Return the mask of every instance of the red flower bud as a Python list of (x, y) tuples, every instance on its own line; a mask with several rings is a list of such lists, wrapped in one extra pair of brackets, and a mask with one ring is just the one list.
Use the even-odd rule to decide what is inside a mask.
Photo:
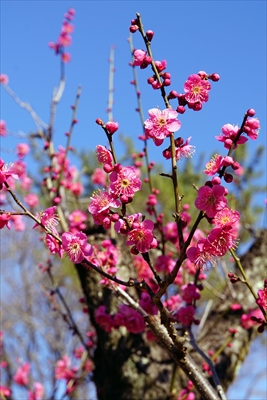
[(209, 78), (210, 79), (214, 82), (216, 82), (220, 80), (220, 76), (218, 74), (214, 73), (210, 75)]
[(249, 117), (253, 117), (256, 113), (257, 112), (253, 109), (249, 109), (247, 112), (247, 114)]
[(150, 41), (151, 43), (152, 38), (153, 40), (154, 32), (152, 30), (148, 30), (146, 33), (146, 36), (149, 42)]

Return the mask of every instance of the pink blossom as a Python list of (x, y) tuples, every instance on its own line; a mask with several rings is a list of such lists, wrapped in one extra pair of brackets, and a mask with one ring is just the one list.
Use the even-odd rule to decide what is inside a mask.
[(110, 188), (110, 192), (114, 197), (118, 197), (123, 196), (125, 197), (124, 201), (127, 202), (127, 199), (131, 199), (134, 195), (134, 193), (140, 190), (142, 183), (140, 179), (138, 178), (137, 173), (135, 168), (129, 166), (123, 167), (119, 165), (110, 175), (110, 181), (111, 183)]
[(247, 314), (244, 313), (241, 317), (241, 326), (245, 329), (249, 329), (258, 324), (258, 322), (250, 318), (253, 317), (258, 319), (262, 319), (263, 317), (262, 311), (258, 308), (255, 310), (251, 311)]
[(148, 293), (146, 292), (142, 292), (140, 301), (139, 302), (140, 306), (150, 315), (156, 315), (158, 314), (158, 310), (154, 303), (152, 301)]
[(114, 198), (114, 196), (104, 191), (99, 190), (95, 192), (94, 192), (91, 198), (90, 199), (91, 201), (88, 207), (89, 212), (94, 216), (108, 210), (110, 207), (117, 208), (120, 206), (120, 202)]
[(177, 400), (195, 400), (195, 396), (194, 392), (187, 391), (189, 390), (187, 389), (182, 389), (180, 392), (178, 397)]
[(70, 232), (65, 232), (62, 236), (62, 243), (63, 249), (67, 252), (70, 259), (73, 263), (78, 264), (82, 262), (84, 258), (85, 258), (91, 255), (93, 251), (92, 246), (88, 243), (87, 242), (87, 237), (84, 233), (80, 232), (74, 233), (74, 234)]
[(7, 85), (9, 80), (7, 75), (5, 74), (0, 74), (0, 84)]
[[(43, 225), (49, 229), (51, 229), (58, 224), (59, 220), (58, 216), (55, 214), (56, 208), (56, 206), (52, 206), (54, 207), (50, 207), (43, 211), (37, 214), (37, 217)], [(33, 229), (39, 225), (37, 222), (33, 227)]]
[(83, 187), (82, 183), (78, 182), (72, 182), (70, 186), (70, 190), (73, 194), (73, 195), (77, 197), (81, 195), (83, 192)]
[(4, 398), (9, 396), (11, 395), (11, 391), (8, 387), (1, 385), (0, 386), (0, 397), (4, 396)]
[(244, 132), (253, 140), (256, 140), (258, 136), (259, 132), (260, 126), (259, 120), (256, 118), (250, 118), (246, 120), (244, 128)]
[(144, 122), (145, 132), (147, 138), (152, 138), (157, 147), (162, 144), (164, 139), (180, 129), (181, 125), (180, 121), (176, 119), (179, 114), (174, 110), (169, 108), (161, 111), (157, 107), (148, 111), (150, 118)]
[(18, 367), (18, 368), (13, 378), (14, 381), (19, 385), (23, 386), (27, 385), (29, 381), (29, 377), (28, 377), (30, 369), (30, 364), (26, 362), (25, 363)]
[[(63, 247), (56, 238), (49, 234), (46, 234), (45, 238), (45, 242), (49, 250), (52, 254), (58, 254), (60, 258), (62, 258), (64, 253), (64, 251)], [(52, 228), (50, 228), (56, 235), (57, 233), (54, 227), (53, 226)]]
[(176, 317), (179, 322), (188, 327), (191, 325), (194, 320), (195, 309), (193, 305), (187, 305), (189, 306), (181, 307), (176, 314)]
[(194, 283), (189, 283), (185, 285), (184, 284), (181, 288), (182, 292), (182, 299), (188, 304), (192, 304), (193, 302), (193, 300), (197, 300), (200, 299), (200, 295), (199, 290), (195, 285)]
[(216, 174), (220, 169), (222, 165), (222, 161), (223, 157), (221, 155), (215, 154), (210, 161), (206, 164), (206, 168), (203, 172), (207, 175), (211, 176)]
[(167, 299), (169, 300), (163, 302), (164, 306), (170, 311), (176, 311), (178, 308), (182, 303), (182, 299), (180, 295), (181, 294), (177, 294), (172, 296), (171, 297)]
[(106, 164), (112, 166), (113, 162), (112, 154), (110, 150), (107, 149), (103, 146), (99, 145), (96, 147), (96, 151), (98, 162), (101, 164)]
[(3, 120), (0, 120), (0, 136), (5, 137), (7, 133), (6, 124), (7, 123)]
[(15, 230), (16, 231), (24, 231), (25, 229), (25, 223), (23, 222), (22, 215), (11, 215), (11, 217), (10, 219)]
[(70, 358), (66, 355), (64, 355), (61, 359), (56, 362), (55, 374), (55, 378), (58, 379), (64, 379), (69, 380), (75, 377), (75, 374), (73, 370), (71, 370), (71, 362)]
[(213, 220), (213, 223), (218, 227), (231, 226), (235, 224), (240, 219), (240, 215), (238, 211), (233, 210), (227, 207), (225, 207), (225, 208), (219, 211), (215, 216)]
[(9, 230), (10, 228), (8, 224), (11, 216), (10, 217), (10, 213), (3, 213), (5, 214), (0, 214), (0, 229), (4, 229), (2, 228), (7, 227)]
[(165, 239), (170, 241), (172, 242), (176, 242), (178, 237), (177, 224), (174, 222), (168, 222), (163, 228), (163, 232), (165, 236)]
[(235, 231), (232, 231), (232, 226), (227, 225), (223, 228), (213, 228), (207, 238), (207, 242), (208, 242), (210, 247), (209, 248), (210, 252), (215, 256), (222, 257), (229, 249), (237, 247), (236, 246), (236, 240)]
[(225, 207), (228, 201), (225, 197), (225, 188), (220, 185), (216, 185), (211, 188), (208, 186), (202, 186), (198, 191), (198, 196), (195, 201), (195, 205), (197, 209), (201, 210), (206, 212), (206, 213), (209, 218), (213, 218), (217, 213), (219, 211)]
[(36, 207), (39, 203), (39, 199), (37, 195), (33, 193), (31, 193), (27, 194), (24, 198), (24, 200), (29, 207)]
[(155, 262), (155, 269), (159, 272), (170, 273), (173, 269), (175, 265), (175, 261), (172, 258), (172, 257), (165, 255), (162, 255), (158, 256)]
[(154, 224), (151, 220), (145, 220), (139, 224), (139, 226), (132, 230), (128, 233), (128, 237), (126, 243), (128, 245), (134, 245), (137, 250), (141, 253), (146, 253), (151, 247), (155, 247), (153, 232)]
[[(191, 139), (191, 137), (189, 137), (186, 141), (186, 142), (181, 138), (179, 138), (175, 140), (175, 148), (176, 160), (180, 160), (184, 158), (191, 158), (192, 156), (195, 152), (195, 146), (189, 145), (189, 143)], [(169, 148), (163, 151), (163, 155), (166, 159), (170, 159), (172, 157), (171, 150), (171, 146), (169, 146)]]
[(137, 334), (143, 332), (145, 329), (145, 323), (143, 318), (138, 312), (127, 306), (123, 304), (121, 305), (120, 305), (118, 314), (120, 314), (122, 318), (123, 316), (124, 324), (122, 324), (126, 327), (129, 332)]
[(258, 290), (258, 300), (257, 298), (256, 303), (260, 306), (265, 310), (267, 311), (267, 280), (265, 280), (264, 287), (264, 289), (262, 289)]
[(134, 56), (134, 60), (133, 64), (134, 66), (138, 66), (142, 65), (146, 57), (146, 52), (142, 50), (137, 49), (137, 50), (134, 51), (133, 56)]
[(111, 332), (112, 328), (114, 327), (114, 323), (111, 315), (106, 313), (106, 308), (104, 305), (100, 305), (95, 311), (95, 319), (97, 323), (101, 328), (107, 332)]
[(189, 260), (195, 264), (196, 268), (201, 269), (205, 266), (211, 266), (215, 263), (215, 259), (214, 255), (210, 252), (210, 248), (209, 244), (206, 239), (200, 239), (197, 244), (197, 246), (191, 246), (191, 247), (187, 249), (186, 253)]
[(5, 164), (3, 160), (1, 158), (0, 160), (0, 187), (1, 189), (1, 185), (4, 183), (11, 177), (15, 179), (19, 179), (19, 178), (14, 169), (14, 164)]
[(118, 129), (119, 128), (119, 124), (118, 122), (110, 121), (108, 122), (107, 122), (105, 126), (106, 126), (106, 128), (111, 135), (115, 133)]
[(16, 148), (16, 153), (19, 158), (23, 158), (29, 153), (30, 149), (29, 145), (26, 143), (19, 143)]
[(84, 222), (86, 221), (87, 217), (87, 215), (83, 212), (80, 210), (74, 210), (73, 212), (69, 214), (68, 219), (70, 223), (71, 232), (73, 233), (77, 231), (78, 230), (82, 230), (86, 228), (86, 224)]
[(44, 393), (44, 388), (42, 384), (38, 382), (34, 382), (34, 389), (28, 393), (28, 399), (26, 400), (42, 400)]
[(198, 102), (202, 103), (208, 101), (208, 92), (211, 88), (211, 84), (206, 80), (205, 79), (201, 79), (199, 75), (195, 74), (191, 74), (188, 78), (184, 85), (185, 97), (186, 101), (189, 103), (194, 103)]
[(91, 180), (94, 184), (98, 185), (105, 186), (107, 181), (107, 176), (106, 172), (99, 168), (96, 168), (91, 176)]
[[(228, 149), (230, 149), (235, 139), (239, 132), (239, 129), (238, 125), (234, 126), (230, 124), (225, 124), (222, 128), (222, 134), (214, 137), (219, 141), (224, 143), (224, 147)], [(236, 149), (237, 145), (245, 143), (248, 139), (241, 135), (235, 144), (234, 149)]]

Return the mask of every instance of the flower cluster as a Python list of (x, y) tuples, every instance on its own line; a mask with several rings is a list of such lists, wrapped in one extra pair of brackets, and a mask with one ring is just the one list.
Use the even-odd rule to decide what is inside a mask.
[(178, 131), (181, 127), (181, 122), (176, 119), (178, 114), (175, 110), (171, 109), (160, 110), (156, 108), (148, 110), (149, 118), (144, 123), (146, 138), (152, 138), (156, 146), (158, 146), (162, 144), (165, 138), (170, 136), (174, 132)]
[(49, 42), (49, 47), (54, 50), (56, 55), (60, 54), (61, 56), (61, 60), (65, 63), (69, 62), (71, 58), (70, 54), (66, 52), (65, 52), (64, 48), (70, 46), (72, 41), (71, 34), (74, 30), (74, 26), (70, 22), (74, 20), (75, 10), (71, 8), (70, 8), (66, 14), (64, 15), (64, 19), (62, 25), (60, 34), (58, 39), (56, 43), (52, 42)]

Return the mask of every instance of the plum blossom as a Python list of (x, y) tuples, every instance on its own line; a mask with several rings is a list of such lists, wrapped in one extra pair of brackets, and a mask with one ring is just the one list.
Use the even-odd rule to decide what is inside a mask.
[(111, 151), (106, 148), (106, 147), (99, 145), (96, 148), (96, 153), (98, 161), (101, 164), (106, 164), (110, 166), (112, 166), (113, 160)]
[(61, 359), (57, 361), (55, 371), (55, 378), (58, 379), (65, 379), (68, 381), (74, 378), (76, 374), (75, 373), (71, 367), (71, 362), (70, 358), (66, 355), (64, 355)]
[(0, 189), (1, 189), (4, 183), (11, 177), (14, 179), (19, 179), (18, 175), (15, 170), (14, 168), (14, 164), (5, 164), (3, 160), (0, 157)]
[(188, 327), (194, 322), (194, 319), (195, 309), (193, 305), (188, 305), (184, 307), (182, 307), (177, 311), (176, 316), (177, 320), (184, 325)]
[(225, 208), (219, 211), (215, 216), (213, 220), (213, 222), (217, 227), (232, 226), (237, 222), (239, 221), (240, 217), (240, 213), (227, 207), (225, 207)]
[(4, 229), (2, 228), (7, 227), (9, 230), (10, 228), (8, 224), (11, 217), (10, 213), (3, 213), (5, 214), (0, 214), (0, 229)]
[(213, 228), (207, 238), (207, 242), (208, 242), (210, 246), (209, 249), (211, 253), (215, 256), (221, 257), (226, 254), (226, 253), (229, 249), (237, 247), (236, 246), (236, 234), (235, 230), (232, 230), (232, 226), (227, 225), (223, 228)]
[(109, 208), (117, 208), (120, 206), (120, 202), (114, 198), (114, 196), (105, 191), (97, 190), (99, 191), (94, 192), (91, 198), (90, 199), (90, 203), (88, 207), (89, 212), (92, 214), (94, 221), (97, 225), (101, 225), (103, 223), (104, 219), (109, 217), (110, 212)]
[(244, 132), (253, 140), (256, 140), (258, 136), (259, 132), (260, 126), (259, 120), (256, 118), (250, 118), (246, 120), (244, 128)]
[(134, 167), (117, 165), (117, 166), (114, 170), (110, 175), (110, 193), (115, 197), (121, 197), (121, 201), (127, 202), (134, 196), (135, 192), (140, 191), (142, 183), (140, 179), (138, 178), (136, 170)]
[(26, 143), (19, 143), (16, 148), (16, 153), (19, 158), (23, 158), (30, 152), (30, 148), (28, 144)]
[(140, 302), (139, 302), (141, 307), (150, 315), (156, 315), (158, 314), (158, 310), (156, 306), (152, 301), (148, 293), (146, 292), (142, 292)]
[[(189, 145), (189, 143), (191, 139), (191, 137), (190, 137), (184, 142), (183, 138), (179, 138), (175, 140), (175, 148), (176, 160), (180, 160), (184, 158), (191, 158), (192, 156), (195, 152), (195, 146)], [(166, 159), (170, 159), (172, 157), (171, 150), (171, 146), (169, 146), (168, 149), (164, 150), (162, 154)]]
[(136, 228), (131, 230), (128, 234), (128, 237), (126, 243), (128, 245), (134, 245), (137, 250), (141, 253), (145, 253), (151, 248), (155, 248), (157, 244), (156, 240), (153, 235), (153, 233), (154, 223), (150, 220), (146, 220), (142, 222)]
[(216, 185), (211, 188), (208, 186), (202, 186), (198, 191), (198, 196), (195, 201), (195, 205), (197, 209), (201, 210), (206, 212), (206, 213), (209, 218), (213, 218), (217, 213), (219, 211), (225, 207), (228, 201), (225, 197), (225, 188), (220, 185)]
[(29, 207), (35, 207), (39, 204), (39, 200), (37, 195), (33, 193), (28, 193), (24, 198), (24, 200)]
[(222, 158), (223, 158), (221, 155), (215, 154), (210, 161), (206, 164), (206, 168), (203, 172), (207, 175), (211, 176), (216, 174), (220, 170), (221, 166)]
[[(53, 236), (49, 234), (46, 234), (45, 238), (45, 242), (49, 250), (52, 254), (58, 254), (60, 258), (62, 258), (64, 253), (64, 250), (62, 244)], [(57, 232), (55, 228), (53, 227), (49, 229), (51, 229), (53, 233), (57, 234)]]
[(14, 381), (19, 385), (23, 386), (27, 385), (29, 381), (29, 378), (30, 364), (26, 362), (25, 363), (18, 367), (18, 368), (13, 378)]
[(91, 176), (91, 181), (96, 185), (98, 185), (105, 186), (107, 181), (107, 176), (106, 172), (99, 168), (96, 168)]
[[(37, 214), (37, 217), (44, 226), (52, 230), (54, 226), (55, 226), (58, 224), (59, 220), (58, 216), (55, 214), (56, 208), (56, 206), (52, 206), (54, 207), (50, 207), (43, 211)], [(33, 229), (38, 226), (40, 225), (36, 223), (33, 227)]]
[(115, 133), (119, 128), (119, 124), (118, 122), (110, 121), (105, 124), (107, 130), (111, 135)]
[(83, 212), (80, 210), (74, 210), (73, 212), (69, 214), (68, 219), (70, 223), (70, 228), (72, 233), (73, 233), (78, 230), (82, 230), (86, 228), (86, 224), (84, 222), (86, 221), (87, 217), (87, 215)]
[(174, 132), (178, 131), (181, 127), (181, 122), (175, 118), (177, 118), (178, 114), (175, 110), (169, 108), (161, 111), (157, 108), (149, 109), (148, 113), (150, 118), (144, 122), (145, 132), (147, 138), (152, 138), (157, 147), (162, 144), (165, 138), (170, 136)]
[(5, 137), (7, 133), (6, 124), (7, 123), (3, 120), (0, 120), (0, 136)]
[(184, 85), (185, 97), (186, 101), (189, 103), (194, 103), (198, 102), (202, 103), (208, 101), (208, 92), (211, 88), (211, 84), (205, 79), (203, 79), (197, 74), (193, 74), (188, 77), (188, 78)]
[(119, 310), (117, 314), (117, 320), (119, 316), (120, 318), (121, 324), (126, 327), (126, 328), (129, 332), (137, 334), (143, 332), (145, 329), (145, 323), (143, 317), (135, 310), (123, 304), (119, 306)]
[(248, 329), (247, 330), (251, 328), (259, 323), (254, 319), (262, 319), (263, 317), (262, 311), (258, 308), (256, 309), (251, 311), (250, 310), (248, 314), (242, 314), (241, 319), (241, 325), (244, 329)]
[(146, 57), (146, 52), (142, 50), (138, 49), (136, 50), (135, 50), (133, 54), (134, 58), (134, 60), (133, 65), (136, 66), (141, 66), (143, 63)]
[(194, 283), (189, 283), (185, 285), (184, 284), (181, 288), (182, 292), (182, 299), (188, 304), (192, 304), (193, 300), (197, 300), (200, 299), (200, 295), (199, 290), (195, 285)]
[(195, 264), (196, 268), (201, 269), (205, 266), (211, 266), (213, 265), (215, 261), (215, 257), (214, 256), (210, 251), (210, 247), (208, 241), (203, 238), (198, 241), (198, 242), (196, 246), (191, 246), (191, 247), (187, 249), (186, 253), (189, 260)]
[(260, 306), (265, 310), (267, 311), (267, 278), (264, 283), (264, 289), (262, 289), (258, 290), (258, 300), (257, 298), (256, 303)]
[(9, 80), (8, 76), (5, 74), (0, 74), (0, 84), (7, 85)]
[[(232, 146), (239, 132), (239, 128), (238, 125), (234, 126), (228, 123), (228, 124), (223, 125), (222, 130), (222, 134), (214, 137), (219, 141), (224, 143), (224, 147), (228, 149), (230, 149)], [(244, 144), (248, 139), (241, 135), (238, 139), (234, 146), (235, 150), (239, 144)]]
[(44, 393), (44, 389), (43, 385), (39, 382), (34, 382), (34, 387), (32, 392), (31, 390), (28, 394), (28, 399), (26, 400), (42, 400)]
[(100, 305), (95, 311), (95, 319), (97, 323), (101, 328), (107, 332), (111, 332), (113, 327), (114, 327), (114, 322), (112, 316), (106, 312), (106, 308), (104, 305)]
[(65, 251), (68, 255), (71, 261), (76, 264), (80, 263), (84, 260), (83, 259), (91, 255), (93, 251), (92, 246), (88, 243), (87, 242), (87, 237), (84, 233), (80, 232), (73, 233), (69, 232), (65, 232), (62, 236), (62, 246)]

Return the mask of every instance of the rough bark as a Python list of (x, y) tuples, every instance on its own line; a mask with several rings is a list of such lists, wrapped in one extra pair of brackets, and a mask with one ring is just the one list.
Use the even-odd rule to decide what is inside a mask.
[[(86, 297), (89, 310), (90, 319), (97, 332), (97, 345), (94, 355), (95, 370), (93, 379), (96, 385), (99, 400), (128, 400), (154, 400), (177, 399), (177, 392), (173, 391), (173, 398), (170, 391), (172, 378), (175, 368), (173, 353), (159, 343), (147, 343), (142, 335), (132, 335), (122, 328), (108, 333), (99, 328), (94, 319), (94, 311), (99, 305), (104, 304), (112, 310), (118, 300), (109, 289), (104, 289), (98, 283), (99, 277), (93, 270), (89, 271), (80, 265), (76, 265), (77, 270), (83, 291)], [(244, 284), (238, 282), (234, 287), (236, 299), (232, 297), (230, 291), (226, 288), (225, 292), (227, 300), (216, 303), (212, 310), (206, 323), (201, 340), (198, 344), (205, 353), (210, 349), (217, 351), (225, 342), (227, 338), (228, 327), (239, 327), (239, 331), (233, 340), (231, 348), (226, 347), (219, 357), (216, 367), (222, 386), (226, 390), (235, 378), (237, 369), (244, 360), (248, 352), (250, 345), (256, 334), (255, 329), (245, 330), (240, 327), (240, 315), (256, 302), (250, 298), (248, 290)], [(252, 284), (259, 282), (263, 283), (266, 273), (266, 255), (267, 231), (262, 231), (248, 251), (241, 259), (244, 268)], [(188, 345), (191, 355), (200, 367), (203, 359)], [(238, 302), (243, 305), (243, 310), (233, 312), (229, 306), (234, 302)], [(181, 371), (176, 378), (180, 388), (185, 378), (185, 374)], [(180, 359), (175, 359), (184, 370)], [(202, 395), (198, 395), (198, 399), (204, 398)]]

